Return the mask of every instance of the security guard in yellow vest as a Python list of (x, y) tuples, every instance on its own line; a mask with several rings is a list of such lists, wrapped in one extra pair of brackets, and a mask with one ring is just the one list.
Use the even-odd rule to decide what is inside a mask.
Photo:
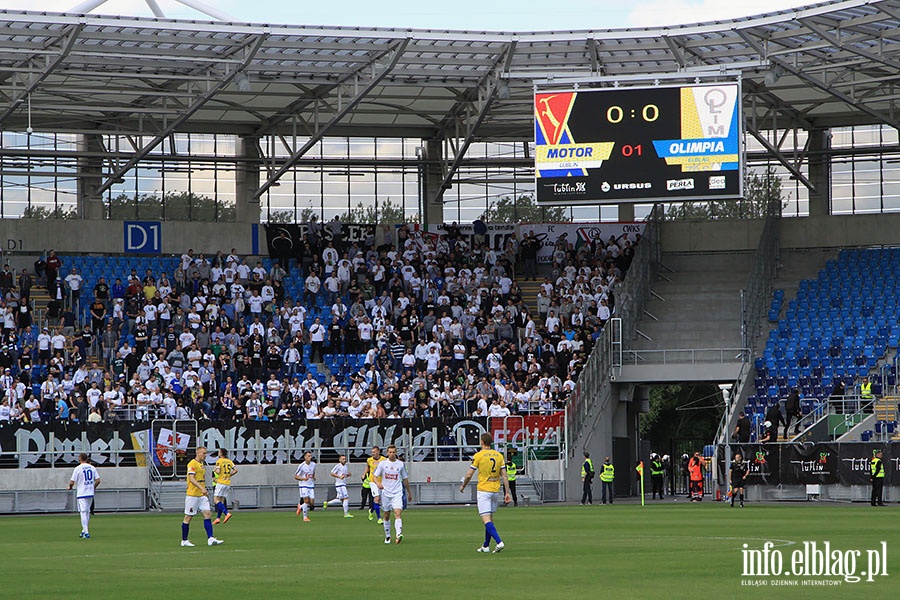
[(367, 505), (370, 511), (374, 510), (374, 499), (371, 492), (371, 484), (370, 475), (367, 468), (365, 473), (361, 478), (362, 482), (360, 510), (366, 509)]
[(864, 377), (860, 386), (860, 395), (864, 402), (874, 399), (874, 396), (872, 392), (872, 385), (869, 381), (868, 377)]
[(592, 504), (592, 481), (595, 474), (594, 466), (588, 451), (583, 451), (584, 461), (582, 465), (581, 474), (583, 485), (583, 494), (580, 505)]
[(604, 463), (600, 472), (599, 477), (601, 481), (602, 490), (601, 497), (602, 504), (607, 504), (607, 492), (609, 496), (609, 502), (611, 505), (614, 501), (613, 485), (615, 468), (611, 463), (611, 459), (607, 456), (604, 460)]
[(871, 502), (871, 506), (885, 506), (883, 499), (883, 491), (885, 471), (881, 450), (875, 450), (870, 466), (871, 470), (871, 479), (872, 483)]
[(510, 491), (515, 507), (517, 507), (516, 479), (518, 474), (518, 468), (514, 460), (515, 452), (510, 454), (509, 459), (506, 464), (506, 468)]
[(660, 457), (657, 453), (652, 453), (651, 456), (650, 470), (651, 474), (652, 499), (655, 499), (658, 493), (660, 501), (664, 499), (664, 470), (663, 463)]

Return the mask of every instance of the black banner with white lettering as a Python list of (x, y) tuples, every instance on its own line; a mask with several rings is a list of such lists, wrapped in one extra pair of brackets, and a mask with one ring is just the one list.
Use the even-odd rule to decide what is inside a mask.
[[(309, 228), (308, 224), (265, 224), (267, 250), (270, 258), (296, 257), (300, 255), (299, 249), (304, 234), (308, 234)], [(375, 224), (361, 224), (341, 223), (341, 244), (345, 246), (355, 242), (362, 245), (370, 235), (374, 240), (375, 230)], [(319, 234), (324, 242), (335, 241), (331, 226), (326, 222), (319, 229)]]
[(148, 450), (160, 471), (165, 473), (174, 468), (176, 474), (184, 475), (178, 467), (191, 458), (198, 445), (207, 446), (213, 455), (218, 448), (228, 448), (236, 464), (279, 464), (300, 462), (306, 449), (312, 451), (321, 462), (337, 462), (338, 453), (347, 453), (349, 461), (363, 462), (374, 444), (384, 448), (393, 443), (403, 453), (412, 447), (412, 460), (465, 460), (479, 450), (479, 436), (489, 430), (486, 417), (445, 421), (439, 419), (321, 420), (302, 422), (230, 422), (156, 421), (140, 423), (69, 423), (6, 425), (0, 426), (0, 468), (44, 468), (52, 466), (75, 466), (79, 452), (87, 452), (97, 466), (145, 466)]
[(744, 454), (743, 458), (748, 464), (748, 473), (746, 481), (746, 485), (778, 485), (781, 481), (780, 456), (780, 447), (776, 445), (769, 445), (765, 444), (753, 445), (743, 445)]
[(78, 453), (85, 452), (89, 454), (92, 462), (99, 466), (136, 466), (145, 464), (142, 456), (136, 456), (134, 450), (143, 450), (142, 432), (149, 429), (149, 423), (88, 423), (84, 424), (57, 422), (54, 423), (12, 424), (0, 425), (0, 468), (19, 468), (50, 467), (55, 460), (55, 466), (73, 466), (78, 463)]
[[(840, 450), (838, 464), (838, 477), (841, 485), (867, 485), (871, 483), (871, 463), (874, 449), (878, 446), (871, 444), (842, 444)], [(888, 456), (884, 456), (886, 478), (890, 476), (890, 462)]]
[(781, 447), (781, 481), (782, 485), (827, 484), (838, 484), (838, 465), (839, 461), (835, 445), (829, 444), (796, 445), (792, 444)]

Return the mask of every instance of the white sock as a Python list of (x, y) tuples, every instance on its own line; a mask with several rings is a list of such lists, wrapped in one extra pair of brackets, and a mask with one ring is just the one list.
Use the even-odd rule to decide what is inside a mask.
[(308, 516), (308, 512), (309, 506), (304, 502), (302, 506), (302, 513), (304, 517), (307, 517)]
[(383, 515), (383, 523), (385, 531), (385, 535), (386, 537), (390, 537), (390, 522), (389, 515)]
[(398, 536), (402, 535), (402, 519), (400, 518), (395, 518), (394, 520), (394, 524), (396, 535)]
[(85, 511), (80, 513), (83, 533), (88, 533), (90, 528), (88, 528), (90, 517), (90, 511)]
[(345, 514), (349, 514), (349, 499), (345, 499), (342, 501), (342, 505), (344, 513)]

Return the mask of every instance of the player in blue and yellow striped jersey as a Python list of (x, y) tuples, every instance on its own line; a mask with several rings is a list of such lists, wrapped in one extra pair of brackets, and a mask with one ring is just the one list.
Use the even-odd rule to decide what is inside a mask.
[(231, 489), (231, 479), (238, 471), (233, 462), (227, 457), (227, 450), (223, 449), (219, 449), (219, 457), (217, 460), (213, 471), (215, 483), (214, 499), (217, 516), (213, 523), (214, 525), (219, 524), (223, 514), (225, 515), (223, 523), (227, 523), (232, 516), (227, 507)]
[(481, 450), (475, 454), (460, 488), (461, 494), (477, 471), (478, 476), (477, 491), (477, 502), (479, 513), (485, 526), (485, 536), (483, 545), (478, 548), (478, 552), (490, 552), (490, 539), (494, 539), (496, 543), (493, 552), (498, 553), (503, 550), (505, 546), (498, 533), (492, 519), (492, 515), (497, 509), (500, 498), (500, 488), (502, 483), (504, 493), (503, 498), (505, 503), (511, 502), (511, 496), (504, 458), (500, 452), (492, 449), (493, 439), (491, 433), (483, 433), (481, 437)]

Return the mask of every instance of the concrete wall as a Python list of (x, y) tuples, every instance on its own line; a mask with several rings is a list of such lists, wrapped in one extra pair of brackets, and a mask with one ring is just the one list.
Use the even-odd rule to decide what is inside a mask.
[[(894, 245), (898, 243), (897, 231), (900, 227), (900, 214), (878, 214), (874, 215), (831, 216), (791, 218), (782, 218), (782, 247), (786, 249), (797, 249), (875, 245)], [(763, 221), (741, 220), (724, 220), (720, 221), (668, 221), (663, 223), (661, 231), (662, 248), (664, 252), (727, 252), (756, 251)]]
[[(0, 250), (7, 252), (37, 252), (52, 248), (61, 253), (71, 252), (107, 254), (121, 254), (124, 250), (124, 221), (88, 220), (71, 220), (65, 221), (51, 220), (5, 219), (0, 221)], [(163, 254), (180, 254), (190, 247), (198, 253), (213, 254), (219, 249), (227, 253), (233, 247), (242, 255), (252, 254), (252, 225), (247, 223), (161, 222), (161, 248)], [(265, 253), (264, 231), (260, 228), (259, 244)]]
[[(73, 467), (62, 468), (6, 469), (0, 471), (0, 491), (31, 490), (65, 490), (72, 474)], [(146, 488), (149, 484), (148, 472), (146, 468), (138, 467), (124, 467), (108, 468), (100, 467), (99, 472), (102, 489), (119, 489)]]

